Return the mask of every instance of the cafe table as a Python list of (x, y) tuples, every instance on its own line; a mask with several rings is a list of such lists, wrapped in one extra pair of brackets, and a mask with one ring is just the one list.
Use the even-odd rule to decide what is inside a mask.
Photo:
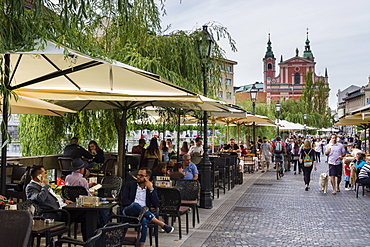
[(101, 210), (106, 210), (109, 212), (113, 207), (117, 205), (117, 203), (116, 203), (108, 202), (110, 203), (103, 204), (99, 204), (99, 206), (83, 207), (85, 206), (77, 206), (76, 203), (68, 204), (62, 208), (72, 213), (76, 211), (83, 211), (85, 214), (84, 221), (85, 219), (86, 229), (86, 237), (89, 238), (93, 236), (95, 231), (97, 228), (98, 221), (99, 217), (99, 213), (97, 213)]
[[(39, 233), (45, 233), (46, 245), (47, 246), (49, 246), (50, 242), (50, 230), (54, 228), (61, 227), (65, 225), (65, 222), (55, 221), (54, 221), (51, 223), (47, 223), (43, 220), (34, 220), (32, 226), (30, 238), (36, 237)], [(30, 244), (31, 242), (31, 238), (29, 242)]]

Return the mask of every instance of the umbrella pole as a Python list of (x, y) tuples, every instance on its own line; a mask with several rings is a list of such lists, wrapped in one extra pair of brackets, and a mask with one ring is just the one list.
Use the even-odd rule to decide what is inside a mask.
[(238, 135), (237, 142), (238, 140), (237, 145), (240, 145), (240, 125), (239, 122), (237, 126)]
[(179, 109), (177, 110), (178, 114), (177, 113), (178, 117), (177, 130), (177, 160), (179, 163), (180, 159), (180, 130), (181, 118), (181, 114)]
[(216, 122), (212, 121), (212, 153), (215, 153), (214, 147), (214, 143), (215, 139), (214, 141), (215, 129), (215, 123)]
[(123, 110), (122, 123), (122, 135), (123, 147), (121, 150), (120, 158), (121, 156), (122, 158), (121, 162), (122, 166), (122, 176), (123, 184), (127, 183), (126, 182), (126, 161), (125, 157), (126, 151), (126, 138), (127, 120), (127, 110), (129, 110), (125, 107)]
[(1, 194), (4, 195), (6, 194), (6, 167), (7, 161), (6, 163), (7, 157), (8, 135), (7, 130), (8, 132), (8, 113), (9, 103), (8, 99), (9, 97), (8, 88), (10, 83), (9, 79), (10, 73), (9, 67), (10, 69), (10, 55), (5, 53), (4, 58), (5, 65), (4, 68), (4, 80), (5, 88), (4, 88), (2, 93), (3, 99), (3, 126), (1, 130), (2, 136), (2, 141), (1, 162)]

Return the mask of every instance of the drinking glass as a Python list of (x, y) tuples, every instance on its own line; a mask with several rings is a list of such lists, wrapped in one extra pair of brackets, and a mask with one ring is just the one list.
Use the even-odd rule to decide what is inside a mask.
[[(116, 189), (112, 189), (114, 190), (111, 190), (112, 197), (115, 199), (116, 199), (116, 198), (118, 195), (118, 190)], [(116, 202), (115, 200), (113, 201)]]

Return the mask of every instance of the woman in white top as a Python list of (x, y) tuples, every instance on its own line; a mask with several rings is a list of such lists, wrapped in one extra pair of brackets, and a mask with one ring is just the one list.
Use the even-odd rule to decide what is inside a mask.
[(320, 157), (322, 149), (321, 142), (319, 139), (316, 139), (314, 143), (314, 150), (316, 154), (316, 162), (320, 162)]

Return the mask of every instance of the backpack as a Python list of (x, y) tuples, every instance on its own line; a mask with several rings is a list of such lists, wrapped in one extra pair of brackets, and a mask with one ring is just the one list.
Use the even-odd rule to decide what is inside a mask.
[(313, 163), (312, 159), (310, 155), (310, 154), (312, 150), (312, 148), (307, 154), (303, 149), (304, 155), (305, 153), (304, 160), (304, 167), (311, 167)]
[(275, 149), (275, 153), (279, 154), (283, 152), (283, 146), (281, 142), (282, 141), (277, 141), (275, 144), (274, 151)]

